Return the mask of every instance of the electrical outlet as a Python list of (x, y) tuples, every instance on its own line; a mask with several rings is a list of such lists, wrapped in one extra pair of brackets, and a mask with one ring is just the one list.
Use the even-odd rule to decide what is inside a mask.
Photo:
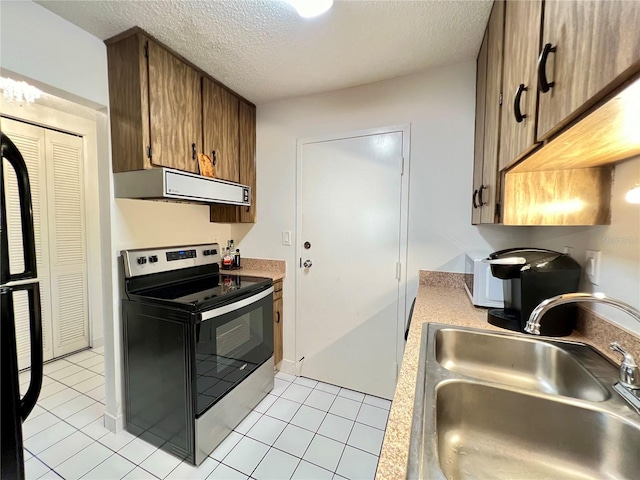
[(291, 236), (291, 231), (282, 231), (282, 245), (285, 246), (291, 246), (291, 241), (292, 243)]
[(586, 251), (585, 266), (585, 274), (592, 285), (599, 285), (599, 278), (601, 259), (601, 251), (589, 250)]
[(563, 251), (563, 253), (569, 255), (569, 256), (573, 256), (574, 250), (574, 248), (570, 246), (564, 246)]

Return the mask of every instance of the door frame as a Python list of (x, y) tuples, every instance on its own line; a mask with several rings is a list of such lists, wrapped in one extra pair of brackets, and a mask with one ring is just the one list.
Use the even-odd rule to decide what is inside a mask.
[[(81, 137), (83, 144), (84, 200), (85, 216), (88, 308), (89, 346), (94, 348), (104, 345), (104, 328), (105, 318), (103, 307), (108, 299), (104, 299), (104, 289), (109, 286), (104, 279), (104, 261), (103, 242), (105, 238), (110, 239), (110, 228), (106, 233), (101, 227), (101, 217), (100, 212), (104, 207), (99, 196), (97, 120), (91, 120), (59, 110), (34, 103), (23, 107), (0, 98), (1, 116), (47, 129), (51, 129)], [(77, 106), (81, 110), (91, 111), (88, 107)], [(96, 323), (101, 326), (101, 330), (96, 329)]]
[(294, 372), (299, 375), (302, 365), (302, 359), (300, 331), (301, 293), (302, 272), (299, 263), (303, 255), (303, 251), (301, 243), (302, 215), (302, 171), (303, 149), (305, 145), (380, 134), (395, 133), (402, 133), (402, 156), (404, 160), (401, 181), (401, 188), (399, 246), (400, 276), (398, 284), (398, 290), (396, 350), (396, 379), (397, 379), (404, 352), (404, 335), (407, 307), (408, 224), (409, 202), (410, 144), (411, 124), (407, 123), (346, 132), (332, 133), (311, 137), (297, 139), (296, 162), (296, 205), (295, 244), (296, 262), (294, 267), (296, 272), (295, 277), (294, 333), (293, 366)]

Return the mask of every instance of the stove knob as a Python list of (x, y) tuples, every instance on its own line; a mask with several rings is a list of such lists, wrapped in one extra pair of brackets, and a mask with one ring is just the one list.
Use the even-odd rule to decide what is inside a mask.
[(138, 257), (137, 259), (137, 263), (141, 265), (146, 264), (147, 262), (147, 258), (145, 257)]
[(211, 255), (211, 250), (204, 250), (203, 252), (204, 256), (208, 256)]
[(154, 255), (149, 257), (149, 262), (151, 263), (155, 263), (159, 260), (158, 259), (157, 255)]

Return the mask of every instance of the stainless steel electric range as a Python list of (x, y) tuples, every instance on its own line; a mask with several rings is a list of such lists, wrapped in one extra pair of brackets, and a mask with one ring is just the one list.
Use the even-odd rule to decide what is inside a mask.
[(274, 386), (273, 345), (273, 288), (271, 279), (219, 272), (220, 253), (217, 243), (182, 247), (122, 251), (123, 281), (122, 317), (123, 326), (126, 430), (194, 465), (199, 465), (264, 397)]

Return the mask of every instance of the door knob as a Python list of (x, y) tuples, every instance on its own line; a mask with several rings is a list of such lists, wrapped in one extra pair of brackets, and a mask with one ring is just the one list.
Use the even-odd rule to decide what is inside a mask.
[(310, 268), (312, 265), (312, 261), (310, 260), (305, 260), (303, 264), (304, 267), (306, 268)]

